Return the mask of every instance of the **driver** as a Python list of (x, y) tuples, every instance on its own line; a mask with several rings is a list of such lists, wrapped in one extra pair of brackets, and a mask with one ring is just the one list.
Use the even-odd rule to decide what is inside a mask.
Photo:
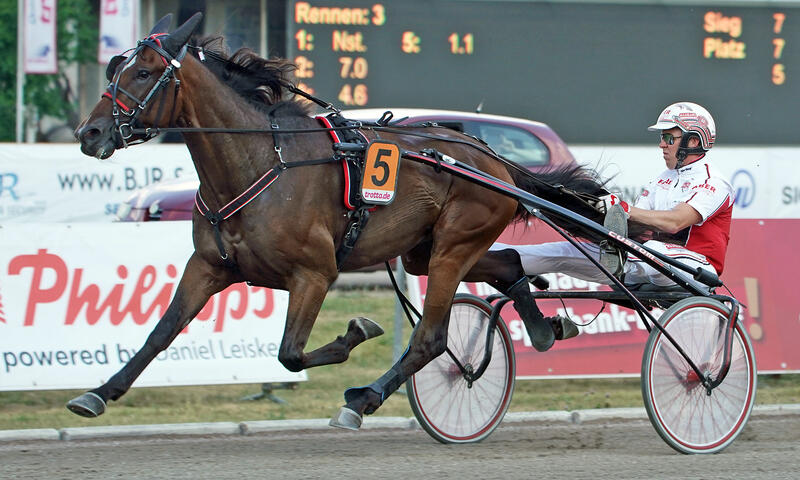
[[(706, 109), (694, 103), (680, 102), (667, 106), (648, 130), (660, 132), (659, 146), (667, 169), (646, 186), (633, 206), (613, 194), (605, 195), (595, 206), (606, 215), (605, 226), (625, 236), (627, 230), (626, 223), (629, 218), (653, 229), (642, 240), (645, 246), (682, 262), (693, 268), (699, 267), (721, 275), (727, 249), (734, 198), (731, 186), (715, 168), (708, 154), (715, 141), (716, 134), (714, 120)], [(547, 351), (555, 342), (578, 335), (577, 325), (563, 316), (545, 317), (535, 304), (528, 285), (528, 277), (548, 273), (561, 272), (584, 280), (607, 284), (611, 282), (595, 265), (567, 241), (532, 245), (511, 245), (495, 243), (468, 275), (469, 280), (480, 277), (513, 299), (533, 345), (539, 351)], [(622, 256), (589, 243), (582, 244), (627, 285), (652, 284), (665, 287), (675, 284), (641, 259), (632, 256), (625, 262)]]

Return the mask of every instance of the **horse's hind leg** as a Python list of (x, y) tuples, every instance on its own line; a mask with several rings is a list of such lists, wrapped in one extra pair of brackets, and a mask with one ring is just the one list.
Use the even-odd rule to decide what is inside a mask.
[(536, 304), (535, 300), (530, 291), (528, 278), (525, 274), (521, 262), (519, 253), (515, 249), (491, 250), (480, 258), (465, 276), (464, 281), (473, 282), (486, 282), (513, 300), (513, 305), (522, 320), (532, 344), (537, 351), (545, 351), (552, 347), (556, 339), (561, 339), (565, 337), (565, 329), (569, 328), (568, 320), (561, 317), (545, 317)]
[(381, 327), (367, 318), (361, 317), (350, 319), (345, 336), (338, 336), (334, 341), (305, 354), (304, 349), (332, 279), (317, 271), (297, 269), (290, 284), (290, 296), (284, 335), (279, 352), (279, 360), (289, 371), (298, 371), (316, 366), (346, 362), (351, 350), (366, 340), (383, 334)]
[(483, 255), (467, 273), (462, 281), (468, 282), (484, 282), (504, 293), (525, 276), (525, 275), (518, 252), (512, 249), (504, 249), (500, 250), (492, 250)]
[[(440, 227), (434, 231), (433, 250), (430, 255), (428, 285), (422, 318), (413, 331), (408, 348), (399, 361), (379, 379), (368, 386), (348, 389), (345, 393), (346, 405), (330, 420), (332, 426), (354, 430), (360, 428), (363, 414), (370, 414), (377, 410), (384, 400), (412, 375), (446, 350), (450, 306), (459, 282), (471, 267), (500, 233), (504, 224), (490, 223), (484, 219), (492, 217), (476, 215), (471, 221), (455, 211), (456, 217), (442, 214)], [(497, 218), (502, 218), (502, 211), (497, 211)]]
[(161, 351), (165, 350), (178, 334), (199, 312), (211, 296), (231, 284), (232, 280), (225, 270), (216, 269), (202, 260), (194, 254), (188, 262), (175, 294), (165, 313), (147, 339), (144, 345), (128, 362), (122, 369), (101, 386), (83, 394), (67, 403), (67, 408), (76, 414), (87, 417), (95, 417), (103, 413), (109, 400), (116, 400), (129, 390), (134, 381)]

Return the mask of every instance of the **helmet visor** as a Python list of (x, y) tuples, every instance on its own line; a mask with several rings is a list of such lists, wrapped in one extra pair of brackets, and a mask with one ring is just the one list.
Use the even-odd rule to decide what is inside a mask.
[(658, 131), (665, 130), (677, 127), (680, 128), (680, 126), (675, 122), (670, 120), (664, 119), (660, 119), (657, 123), (648, 127), (648, 131)]

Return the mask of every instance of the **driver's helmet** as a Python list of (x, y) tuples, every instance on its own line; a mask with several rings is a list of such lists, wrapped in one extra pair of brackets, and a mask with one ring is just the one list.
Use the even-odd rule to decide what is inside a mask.
[(661, 112), (656, 123), (647, 129), (651, 131), (658, 131), (678, 127), (683, 133), (692, 133), (697, 135), (701, 142), (700, 146), (703, 151), (708, 151), (713, 145), (715, 141), (716, 135), (715, 123), (710, 113), (703, 107), (697, 104), (689, 102), (679, 102), (668, 106)]

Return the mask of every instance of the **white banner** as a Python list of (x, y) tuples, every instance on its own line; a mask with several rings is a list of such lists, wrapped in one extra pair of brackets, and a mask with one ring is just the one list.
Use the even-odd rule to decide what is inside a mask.
[(139, 4), (138, 0), (102, 0), (100, 8), (100, 22), (98, 58), (98, 63), (107, 64), (113, 56), (117, 55), (135, 46), (138, 39), (137, 35), (137, 21)]
[[(74, 224), (0, 224), (0, 390), (90, 388), (98, 386), (119, 370), (144, 343), (173, 297), (185, 264), (193, 250), (190, 222), (154, 222), (148, 223)], [(167, 350), (159, 355), (136, 382), (134, 386), (152, 386), (299, 381), (308, 379), (305, 372), (291, 373), (278, 362), (277, 355), (283, 332), (288, 302), (288, 292), (249, 286), (243, 283), (234, 285), (214, 296)]]
[(78, 144), (0, 144), (0, 223), (112, 221), (119, 203), (124, 201), (137, 189), (164, 180), (175, 178), (196, 178), (196, 173), (187, 148), (182, 144), (145, 144), (118, 151), (109, 159), (103, 161), (82, 154)]
[(56, 34), (57, 30), (56, 13), (57, 0), (24, 0), (24, 72), (32, 74), (48, 74), (57, 73), (57, 51)]
[[(17, 222), (62, 222), (113, 221), (119, 203), (124, 201), (137, 189), (171, 178), (197, 178), (189, 153), (184, 144), (145, 144), (118, 151), (109, 159), (101, 161), (85, 156), (77, 144), (0, 144), (0, 223)], [(795, 160), (800, 154), (800, 147), (728, 147), (716, 146), (711, 153), (714, 162), (732, 184), (737, 197), (734, 218), (745, 219), (771, 219), (800, 218), (800, 164)], [(579, 162), (598, 169), (603, 178), (613, 177), (611, 184), (627, 201), (635, 198), (647, 182), (659, 173), (664, 164), (655, 146), (572, 146), (571, 150)]]
[[(725, 176), (732, 185), (737, 200), (732, 214), (734, 219), (800, 219), (800, 164), (797, 160), (800, 150), (796, 147), (732, 147), (716, 146), (708, 154), (713, 163)], [(651, 179), (656, 177), (665, 167), (659, 148), (655, 145), (646, 147), (636, 146), (573, 146), (569, 148), (579, 163), (598, 169), (602, 178), (612, 178), (610, 185), (612, 191), (620, 192), (625, 200), (632, 201)]]

